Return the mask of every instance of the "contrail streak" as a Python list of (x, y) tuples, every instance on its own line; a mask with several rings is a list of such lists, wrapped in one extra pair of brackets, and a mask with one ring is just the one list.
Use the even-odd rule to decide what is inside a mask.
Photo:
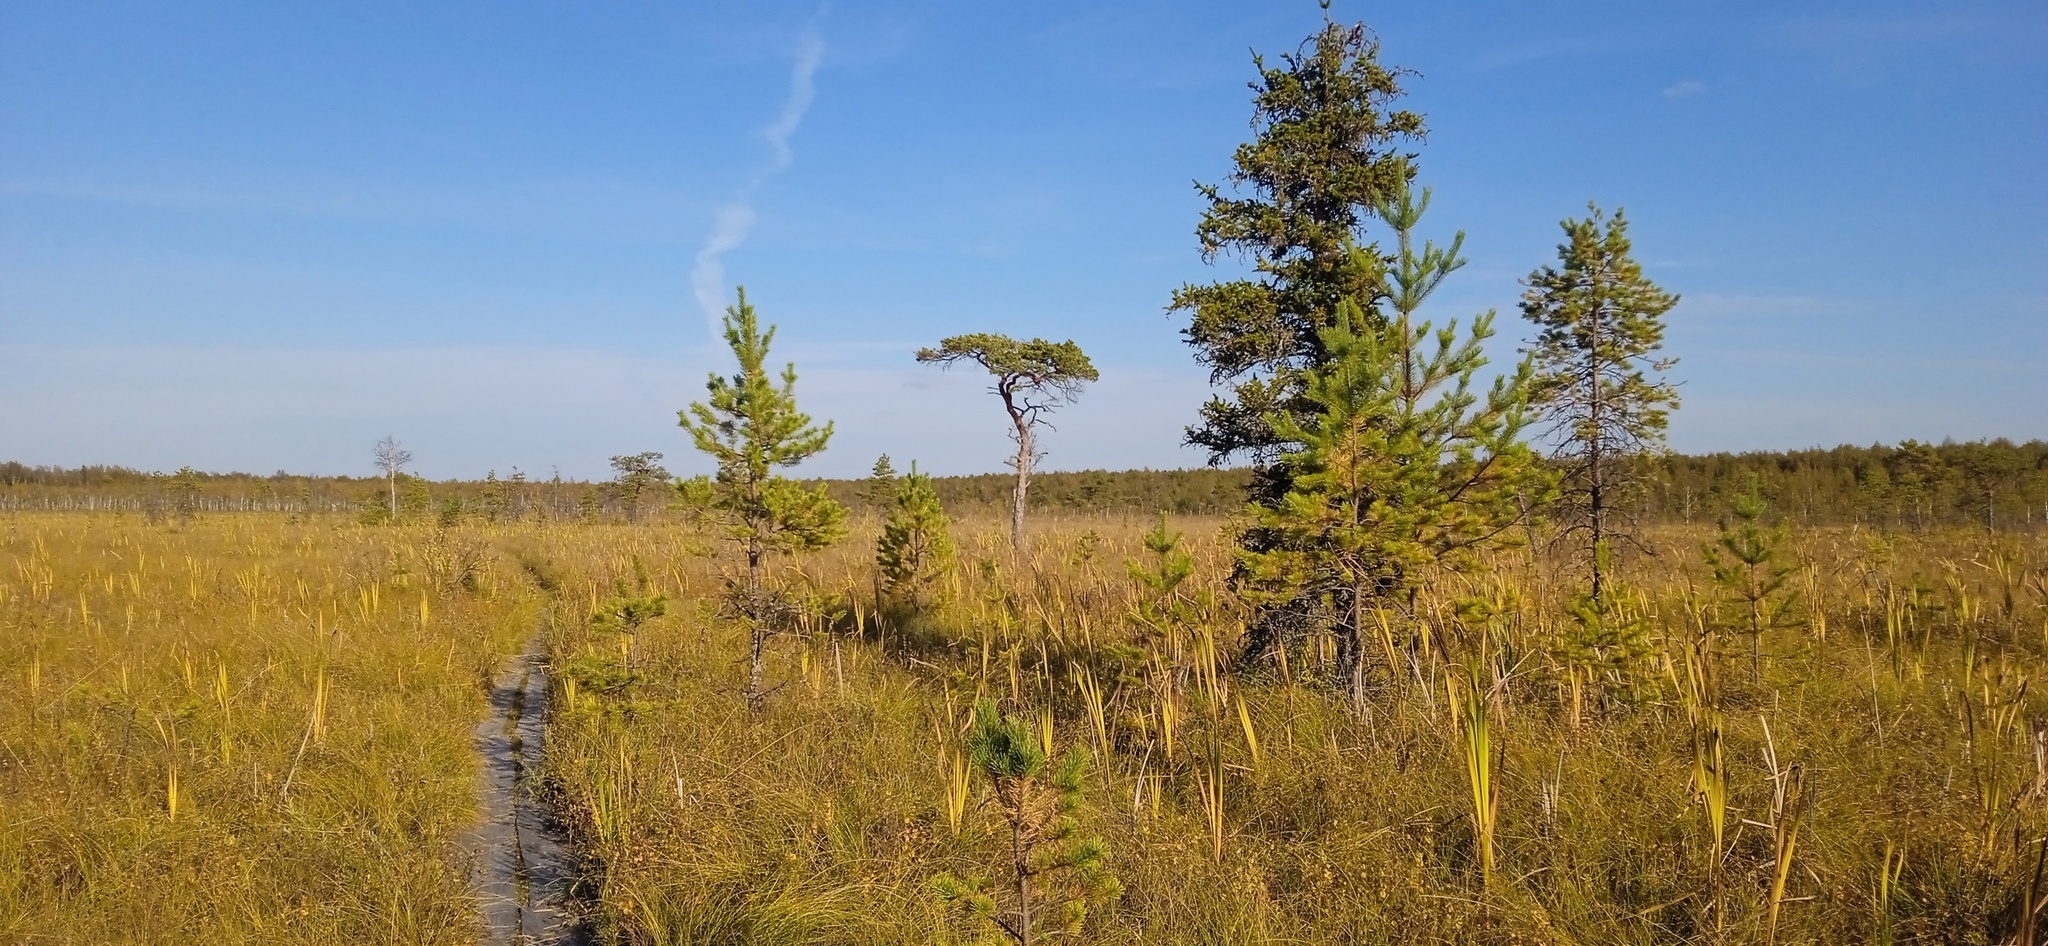
[(751, 203), (752, 194), (766, 181), (793, 165), (794, 155), (790, 142), (815, 97), (815, 76), (825, 52), (825, 43), (817, 28), (825, 9), (821, 8), (803, 28), (791, 74), (789, 95), (777, 119), (761, 132), (771, 149), (771, 160), (750, 177), (734, 200), (719, 209), (707, 240), (697, 254), (691, 276), (692, 290), (714, 339), (718, 338), (724, 306), (724, 255), (743, 244), (757, 218)]

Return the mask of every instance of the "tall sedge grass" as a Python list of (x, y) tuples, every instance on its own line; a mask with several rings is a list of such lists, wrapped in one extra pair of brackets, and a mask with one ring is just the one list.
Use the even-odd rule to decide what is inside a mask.
[[(543, 624), (556, 694), (542, 787), (576, 840), (602, 941), (616, 943), (952, 943), (924, 884), (941, 870), (971, 876), (1002, 860), (1006, 842), (960, 757), (961, 706), (987, 695), (1024, 718), (1054, 753), (1085, 742), (1094, 756), (1079, 818), (1106, 841), (1125, 895), (1066, 940), (1129, 943), (2011, 943), (2024, 941), (2048, 812), (2048, 697), (2039, 692), (2048, 645), (2048, 539), (1973, 531), (1880, 536), (1844, 529), (1795, 536), (1801, 620), (1763, 633), (1753, 679), (1741, 605), (1714, 598), (1696, 555), (1705, 533), (1669, 529), (1647, 537), (1658, 554), (1619, 562), (1648, 643), (1594, 670), (1562, 656), (1569, 569), (1523, 550), (1424, 589), (1416, 608), (1376, 612), (1363, 671), (1336, 681), (1330, 640), (1311, 637), (1277, 664), (1237, 665), (1244, 615), (1221, 584), (1232, 562), (1225, 522), (1176, 522), (1197, 565), (1174, 621), (1139, 620), (1142, 594), (1124, 568), (1152, 519), (1048, 519), (1020, 558), (994, 519), (957, 527), (958, 563), (925, 613), (877, 613), (868, 522), (842, 547), (781, 565), (777, 577), (808, 602), (808, 619), (770, 653), (766, 708), (745, 709), (744, 634), (714, 606), (728, 563), (705, 555), (706, 538), (672, 522), (370, 529), (256, 516), (203, 518), (182, 531), (104, 516), (11, 519), (0, 589), (0, 794), (0, 942), (465, 942), (475, 937), (456, 837), (472, 812), (469, 738), (490, 672)], [(639, 629), (628, 653), (588, 616), (639, 568), (672, 607)]]
[(423, 531), (292, 521), (281, 515), (222, 515), (171, 528), (112, 514), (17, 514), (0, 521), (0, 729), (0, 943), (468, 943), (478, 935), (458, 837), (473, 815), (475, 765), (468, 732), (484, 713), (485, 676), (534, 627), (539, 599), (506, 572), (485, 576), (475, 591), (429, 587)]
[[(1198, 562), (1185, 621), (1139, 621), (1141, 592), (1123, 570), (1149, 520), (1049, 521), (1025, 558), (1012, 558), (996, 521), (959, 526), (960, 563), (927, 613), (876, 622), (862, 540), (786, 567), (784, 580), (816, 592), (816, 625), (775, 655), (769, 678), (803, 681), (830, 646), (845, 653), (842, 685), (784, 687), (758, 716), (740, 710), (736, 634), (705, 602), (721, 563), (688, 554), (688, 536), (647, 530), (556, 530), (534, 547), (587, 586), (610, 583), (610, 560), (678, 561), (664, 590), (686, 605), (644, 633), (642, 682), (591, 700), (555, 725), (555, 797), (589, 849), (607, 930), (622, 942), (950, 942), (921, 884), (940, 870), (967, 875), (1006, 856), (986, 808), (958, 776), (958, 705), (978, 693), (1002, 700), (1055, 752), (1080, 741), (1096, 754), (1082, 819), (1108, 840), (1125, 897), (1075, 935), (1085, 942), (1428, 942), (1817, 943), (1873, 940), (2011, 942), (2028, 840), (2048, 832), (2032, 749), (2048, 703), (2014, 681), (2040, 676), (2044, 603), (2024, 582), (2048, 564), (2040, 538), (1962, 533), (1894, 537), (1889, 557), (1872, 556), (1867, 533), (1823, 532), (1795, 538), (1804, 619), (1764, 633), (1752, 683), (1747, 643), (1723, 645), (1744, 615), (1708, 592), (1696, 531), (1653, 534), (1659, 556), (1620, 563), (1635, 591), (1625, 605), (1650, 628), (1648, 653), (1583, 676), (1552, 655), (1571, 587), (1556, 564), (1520, 552), (1499, 556), (1483, 574), (1427, 588), (1418, 619), (1391, 609), (1375, 616), (1376, 654), (1357, 679), (1331, 680), (1331, 644), (1312, 639), (1277, 664), (1233, 667), (1243, 619), (1220, 584), (1231, 554), (1222, 522), (1177, 523)], [(642, 778), (605, 787), (584, 766), (616, 748), (674, 761), (690, 803)], [(596, 638), (568, 625), (552, 643), (558, 664), (607, 660)], [(598, 832), (592, 816), (619, 804), (636, 831), (624, 840)], [(1972, 565), (1996, 547), (2018, 579)], [(1457, 616), (1474, 600), (1494, 617), (1474, 625)], [(838, 910), (847, 889), (862, 890), (865, 909)], [(679, 917), (692, 917), (695, 940), (674, 939)], [(819, 913), (786, 918), (814, 892)], [(2011, 584), (2012, 609), (1984, 606)]]

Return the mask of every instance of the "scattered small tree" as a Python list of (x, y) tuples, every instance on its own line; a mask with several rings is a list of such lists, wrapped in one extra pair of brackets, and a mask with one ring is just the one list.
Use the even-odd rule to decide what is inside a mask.
[(1787, 560), (1783, 550), (1787, 532), (1782, 525), (1768, 526), (1764, 523), (1769, 508), (1753, 479), (1746, 491), (1736, 497), (1731, 518), (1722, 518), (1716, 541), (1703, 547), (1703, 553), (1716, 585), (1742, 605), (1741, 628), (1750, 636), (1753, 683), (1760, 679), (1761, 639), (1766, 632), (1795, 623), (1791, 612), (1797, 593), (1786, 586), (1796, 567)]
[(594, 629), (620, 634), (627, 680), (631, 680), (636, 670), (634, 656), (637, 649), (637, 634), (645, 622), (667, 614), (667, 597), (654, 591), (651, 580), (642, 561), (636, 555), (633, 560), (635, 582), (629, 589), (623, 580), (615, 582), (613, 595), (599, 606), (590, 617)]
[(990, 390), (999, 396), (1013, 424), (1017, 452), (1008, 462), (1017, 471), (1012, 494), (1012, 545), (1020, 551), (1024, 545), (1027, 496), (1033, 465), (1045, 454), (1036, 447), (1035, 429), (1050, 426), (1046, 417), (1054, 408), (1075, 401), (1085, 384), (1099, 379), (1099, 373), (1073, 340), (1056, 343), (1036, 338), (1027, 342), (996, 334), (983, 333), (945, 338), (938, 348), (925, 348), (916, 353), (918, 362), (946, 367), (963, 360), (981, 365), (997, 379)]
[(954, 548), (948, 530), (949, 522), (928, 475), (918, 473), (914, 463), (911, 472), (897, 481), (892, 502), (876, 547), (881, 593), (886, 600), (919, 611), (929, 604), (932, 587), (951, 565)]
[(968, 915), (989, 922), (1020, 946), (1033, 943), (1043, 917), (1050, 914), (1060, 930), (1078, 934), (1093, 909), (1116, 900), (1122, 888), (1106, 864), (1107, 847), (1101, 839), (1082, 835), (1075, 814), (1080, 809), (1087, 754), (1083, 746), (1073, 746), (1049, 773), (1046, 748), (1023, 720), (999, 712), (995, 702), (985, 699), (977, 702), (967, 741), (969, 763), (989, 781), (994, 801), (1010, 830), (1011, 860), (1006, 906), (998, 904), (999, 881), (987, 876), (962, 878), (947, 872), (932, 879), (930, 887), (937, 897)]
[(823, 486), (811, 489), (775, 473), (776, 468), (792, 467), (826, 449), (833, 425), (813, 426), (810, 417), (797, 409), (794, 394), (796, 375), (793, 364), (786, 365), (778, 387), (764, 367), (775, 329), (763, 331), (741, 288), (736, 305), (728, 308), (723, 324), (725, 338), (740, 367), (730, 379), (713, 374), (707, 384), (709, 399), (679, 411), (679, 424), (692, 436), (695, 446), (718, 464), (715, 476), (696, 478), (677, 484), (686, 504), (715, 518), (745, 558), (745, 572), (728, 583), (728, 601), (750, 630), (749, 673), (746, 696), (750, 708), (758, 709), (765, 695), (762, 684), (764, 646), (770, 636), (790, 623), (790, 605), (766, 581), (767, 556), (822, 549), (846, 535), (845, 509), (826, 496)]
[(1180, 588), (1194, 572), (1193, 558), (1182, 546), (1183, 534), (1169, 531), (1167, 516), (1162, 511), (1155, 526), (1142, 537), (1143, 546), (1152, 558), (1149, 562), (1133, 558), (1125, 561), (1126, 571), (1140, 586), (1140, 600), (1133, 613), (1133, 619), (1153, 638), (1163, 637), (1174, 626), (1185, 623), (1193, 617), (1195, 602)]
[(881, 454), (872, 467), (870, 476), (860, 489), (861, 501), (871, 509), (886, 510), (895, 501), (898, 474), (887, 454)]
[[(401, 517), (411, 517), (425, 515), (433, 505), (430, 484), (423, 476), (402, 473), (399, 478), (404, 488), (400, 495), (398, 509)], [(460, 499), (451, 496), (449, 501), (455, 503), (458, 515), (461, 507)]]
[(413, 459), (413, 455), (402, 447), (393, 436), (387, 435), (376, 443), (373, 449), (373, 457), (376, 467), (386, 475), (389, 498), (389, 514), (394, 521), (398, 516), (397, 477)]
[(628, 522), (637, 522), (641, 517), (646, 496), (660, 488), (671, 480), (671, 474), (658, 463), (664, 456), (659, 452), (646, 452), (632, 455), (613, 456), (609, 461), (615, 475), (609, 485), (618, 497)]
[(1588, 219), (1562, 221), (1567, 240), (1558, 247), (1559, 266), (1545, 266), (1529, 275), (1520, 310), (1540, 330), (1531, 351), (1535, 366), (1531, 402), (1555, 445), (1552, 457), (1563, 476), (1558, 508), (1565, 536), (1583, 536), (1590, 573), (1590, 595), (1596, 608), (1603, 602), (1609, 557), (1602, 552), (1612, 538), (1632, 539), (1621, 499), (1639, 485), (1643, 468), (1636, 458), (1664, 453), (1668, 412), (1679, 404), (1676, 388), (1661, 376), (1676, 360), (1658, 357), (1665, 329), (1663, 317), (1679, 300), (1647, 280), (1632, 255), (1625, 216), (1618, 210), (1610, 220), (1591, 205)]
[(171, 510), (181, 524), (189, 524), (196, 515), (199, 507), (200, 475), (192, 466), (183, 466), (170, 478), (168, 486)]

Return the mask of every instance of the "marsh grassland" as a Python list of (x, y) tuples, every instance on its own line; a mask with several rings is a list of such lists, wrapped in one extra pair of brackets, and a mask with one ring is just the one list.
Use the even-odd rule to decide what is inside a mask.
[[(29, 943), (464, 943), (479, 935), (458, 838), (476, 812), (471, 738), (493, 669), (542, 632), (556, 673), (545, 787), (583, 857), (583, 888), (603, 941), (625, 943), (954, 943), (1009, 936), (973, 905), (1014, 914), (1016, 838), (1000, 787), (970, 747), (977, 699), (992, 700), (1046, 756), (1082, 759), (1063, 830), (1031, 861), (1036, 943), (2035, 943), (2023, 916), (2040, 909), (2048, 714), (2039, 685), (2048, 638), (2048, 543), (2041, 535), (1810, 529), (1783, 540), (1784, 581), (1752, 606), (1739, 581), (1715, 582), (1700, 552), (1712, 529), (1652, 531), (1652, 549), (1619, 562), (1621, 608), (1591, 625), (1569, 614), (1577, 575), (1524, 549), (1502, 552), (1481, 572), (1428, 585), (1410, 613), (1386, 614), (1355, 678), (1333, 680), (1334, 642), (1310, 637), (1279, 661), (1241, 662), (1243, 614), (1222, 587), (1232, 544), (1222, 519), (1177, 519), (1147, 547), (1151, 520), (1109, 516), (1045, 521), (1021, 558), (994, 516), (955, 526), (956, 555), (917, 604), (878, 599), (872, 520), (829, 551), (776, 565), (798, 608), (768, 647), (762, 708), (745, 704), (748, 632), (720, 611), (730, 562), (693, 526), (519, 523), (381, 527), (264, 514), (203, 516), (183, 525), (105, 514), (18, 514), (0, 535), (0, 940)], [(1084, 839), (1104, 852), (1090, 885), (1060, 859)], [(980, 893), (947, 901), (945, 876)]]

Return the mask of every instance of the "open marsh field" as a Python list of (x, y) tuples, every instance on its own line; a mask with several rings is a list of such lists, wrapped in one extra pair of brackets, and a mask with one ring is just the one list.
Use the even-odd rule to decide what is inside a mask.
[(1222, 519), (1177, 519), (1147, 547), (1148, 520), (1109, 516), (1046, 520), (1021, 558), (993, 517), (954, 526), (957, 553), (915, 607), (878, 598), (872, 519), (828, 551), (776, 565), (799, 607), (764, 650), (765, 697), (747, 706), (748, 632), (721, 609), (723, 580), (737, 565), (690, 523), (364, 526), (336, 518), (222, 514), (162, 525), (127, 514), (18, 514), (5, 523), (0, 624), (0, 938), (21, 943), (467, 943), (483, 937), (459, 839), (477, 815), (474, 729), (494, 671), (541, 633), (554, 677), (542, 791), (570, 835), (598, 941), (629, 943), (961, 943), (1000, 934), (948, 880), (1013, 915), (1016, 841), (1004, 794), (971, 748), (977, 699), (992, 700), (1047, 757), (1080, 759), (1032, 870), (1039, 939), (1047, 942), (2014, 943), (2043, 898), (2038, 864), (2048, 823), (2042, 678), (2048, 633), (2048, 542), (2037, 534), (1806, 529), (1786, 539), (1784, 600), (1753, 638), (1747, 601), (1713, 581), (1699, 551), (1712, 529), (1661, 529), (1617, 568), (1622, 606), (1595, 634), (1568, 616), (1573, 576), (1523, 549), (1496, 552), (1485, 570), (1428, 584), (1411, 614), (1384, 614), (1353, 679), (1333, 679), (1335, 641), (1310, 634), (1275, 661), (1241, 661), (1244, 612), (1224, 589), (1232, 537)]

